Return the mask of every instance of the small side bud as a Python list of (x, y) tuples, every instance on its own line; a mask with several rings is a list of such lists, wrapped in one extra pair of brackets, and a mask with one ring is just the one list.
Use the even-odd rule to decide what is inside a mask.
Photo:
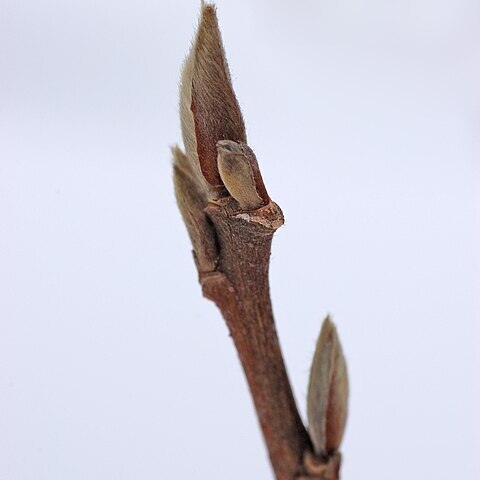
[(265, 205), (269, 202), (269, 198), (263, 182), (255, 155), (248, 145), (228, 140), (222, 140), (217, 143), (217, 150), (218, 154), (217, 159), (219, 174), (225, 186), (229, 193), (239, 204), (242, 209), (248, 211), (255, 210)]
[(330, 455), (338, 450), (343, 437), (346, 422), (348, 407), (348, 378), (345, 360), (335, 327), (328, 316), (324, 321), (317, 344), (311, 368), (307, 402), (307, 411), (310, 437), (314, 446), (315, 453), (320, 456)]
[(194, 167), (179, 147), (175, 146), (172, 150), (174, 160), (173, 167), (173, 176), (176, 200), (189, 234), (193, 247), (196, 264), (200, 273), (215, 271), (218, 254), (215, 232), (213, 228), (208, 220), (204, 210), (207, 204), (206, 196), (203, 185), (199, 182), (197, 177), (191, 172)]

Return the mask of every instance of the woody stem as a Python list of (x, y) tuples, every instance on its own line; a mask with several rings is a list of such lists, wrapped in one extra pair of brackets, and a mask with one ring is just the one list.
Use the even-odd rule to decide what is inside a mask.
[(305, 451), (311, 449), (309, 437), (299, 415), (285, 367), (274, 322), (270, 297), (268, 276), (271, 242), (275, 230), (283, 221), (281, 210), (275, 204), (271, 203), (257, 214), (233, 214), (228, 207), (210, 204), (206, 211), (216, 230), (220, 254), (217, 270), (201, 275), (204, 295), (216, 303), (227, 323), (240, 358), (249, 386), (277, 480), (292, 480), (299, 473)]

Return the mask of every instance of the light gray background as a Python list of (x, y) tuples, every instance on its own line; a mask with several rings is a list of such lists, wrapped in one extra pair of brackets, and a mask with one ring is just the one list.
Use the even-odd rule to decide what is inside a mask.
[[(246, 385), (224, 323), (213, 305), (201, 298), (187, 235), (174, 202), (168, 146), (181, 139), (177, 111), (177, 79), (196, 23), (199, 1), (99, 0), (66, 1), (0, 0), (0, 478), (6, 480), (271, 479), (270, 469)], [(273, 299), (282, 345), (300, 409), (304, 413), (308, 370), (321, 321), (328, 311), (333, 315), (346, 352), (351, 378), (351, 411), (344, 446), (344, 479), (477, 479), (479, 443), (479, 275), (477, 250), (479, 246), (480, 6), (475, 0), (345, 1), (218, 1), (219, 15), (235, 86), (245, 115), (251, 146), (256, 150), (270, 194), (282, 207), (288, 221), (275, 238), (271, 270)]]

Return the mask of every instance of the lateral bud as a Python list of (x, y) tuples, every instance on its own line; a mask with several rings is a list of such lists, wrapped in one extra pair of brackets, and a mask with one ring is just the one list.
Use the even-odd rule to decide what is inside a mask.
[(246, 143), (240, 143), (229, 140), (222, 140), (217, 143), (217, 155), (218, 170), (221, 178), (230, 195), (238, 202), (242, 210), (248, 211), (255, 210), (267, 204), (270, 200), (262, 179), (255, 155), (251, 148)]
[(308, 429), (316, 454), (320, 456), (329, 456), (338, 451), (343, 437), (346, 422), (348, 407), (348, 378), (346, 364), (336, 329), (331, 319), (327, 316), (323, 323), (320, 335), (317, 343), (310, 374), (307, 402)]
[(204, 210), (207, 203), (204, 184), (200, 183), (198, 178), (193, 171), (195, 167), (189, 160), (179, 147), (175, 146), (172, 150), (174, 161), (173, 176), (176, 200), (189, 234), (192, 243), (194, 254), (196, 264), (200, 274), (208, 272), (214, 271), (216, 267), (218, 254), (215, 232), (212, 226), (208, 220)]

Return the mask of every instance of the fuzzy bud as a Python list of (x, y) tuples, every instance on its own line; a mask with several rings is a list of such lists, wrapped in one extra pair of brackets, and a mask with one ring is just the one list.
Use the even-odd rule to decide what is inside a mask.
[(248, 145), (228, 140), (217, 141), (217, 148), (218, 154), (217, 158), (219, 174), (225, 186), (229, 193), (239, 204), (242, 210), (251, 211), (259, 208), (265, 205), (270, 201), (262, 179), (254, 152)]
[(348, 380), (346, 364), (336, 329), (328, 316), (323, 323), (313, 360), (311, 369), (307, 402), (307, 411), (310, 435), (316, 454), (326, 456), (338, 451), (344, 432), (348, 407)]

